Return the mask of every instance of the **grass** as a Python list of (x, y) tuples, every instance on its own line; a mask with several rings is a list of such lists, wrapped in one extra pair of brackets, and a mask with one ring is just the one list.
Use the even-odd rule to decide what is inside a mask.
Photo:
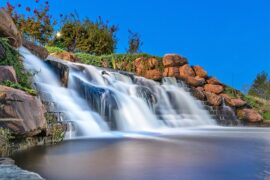
[(6, 86), (17, 89), (24, 91), (31, 95), (36, 96), (37, 94), (37, 93), (34, 89), (22, 86), (21, 84), (16, 83), (6, 80), (8, 81), (4, 81), (1, 83), (0, 84)]
[(48, 49), (49, 54), (56, 53), (60, 53), (66, 51), (58, 47), (50, 46), (46, 46), (47, 51)]

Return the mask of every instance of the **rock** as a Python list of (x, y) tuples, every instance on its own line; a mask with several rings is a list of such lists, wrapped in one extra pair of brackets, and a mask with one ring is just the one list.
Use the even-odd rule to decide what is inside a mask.
[(220, 85), (218, 85), (206, 84), (204, 87), (205, 91), (210, 92), (217, 94), (219, 94), (223, 92), (224, 91), (224, 87)]
[(242, 120), (252, 123), (261, 122), (263, 119), (263, 117), (257, 112), (253, 109), (241, 109), (237, 111), (237, 115), (240, 120)]
[(211, 77), (206, 80), (208, 84), (217, 85), (222, 85), (222, 84), (219, 80), (214, 77)]
[(191, 67), (187, 64), (184, 65), (179, 68), (179, 74), (181, 78), (186, 79), (188, 77), (195, 77), (195, 73)]
[(0, 66), (0, 82), (7, 81), (7, 80), (10, 81), (17, 83), (17, 80), (16, 73), (13, 67), (11, 66)]
[(191, 88), (191, 92), (194, 97), (202, 101), (204, 101), (206, 98), (205, 94), (203, 92), (200, 88), (193, 88), (195, 87)]
[(196, 76), (198, 76), (202, 78), (206, 78), (208, 74), (201, 66), (193, 66), (193, 70), (195, 71)]
[(149, 69), (153, 69), (157, 68), (158, 64), (159, 66), (159, 62), (156, 58), (150, 57), (152, 58), (148, 58), (147, 62), (148, 60), (148, 67)]
[(31, 53), (35, 55), (41, 59), (45, 60), (48, 57), (49, 53), (47, 49), (41, 46), (39, 46), (35, 44), (34, 43), (29, 41), (25, 39), (23, 39), (22, 43), (24, 47), (28, 49), (28, 51), (29, 49)]
[(5, 98), (2, 100), (0, 108), (0, 127), (8, 128), (14, 133), (18, 135), (22, 135), (33, 136), (39, 134), (43, 130), (45, 130), (47, 125), (46, 120), (44, 116), (44, 109), (42, 104), (39, 98), (32, 96), (28, 94), (23, 91), (9, 87), (3, 86), (0, 85), (0, 92), (5, 93)]
[(136, 74), (140, 76), (140, 75), (144, 75), (143, 74), (146, 69), (146, 64), (147, 58), (143, 57), (141, 57), (136, 59), (135, 59), (133, 63), (134, 65)]
[(201, 87), (196, 87), (197, 90), (204, 91), (204, 88), (200, 86)]
[(213, 106), (217, 106), (221, 105), (222, 101), (222, 97), (213, 93), (209, 92), (204, 92), (205, 96), (206, 96), (207, 100), (208, 103)]
[(156, 80), (160, 80), (162, 78), (162, 74), (160, 70), (156, 69), (152, 69), (154, 70), (147, 70), (144, 77), (148, 79)]
[(179, 76), (179, 68), (177, 67), (167, 67), (165, 68), (164, 69), (163, 76), (166, 77), (174, 77), (178, 78)]
[(0, 37), (3, 37), (8, 38), (10, 44), (15, 47), (17, 48), (21, 46), (22, 44), (22, 40), (20, 32), (17, 29), (17, 28), (12, 19), (6, 11), (2, 9), (0, 9)]
[(0, 101), (5, 99), (6, 98), (7, 94), (3, 92), (0, 92)]
[(241, 107), (247, 104), (245, 101), (239, 98), (232, 98), (226, 94), (222, 94), (220, 95), (224, 98), (225, 102), (228, 106), (235, 107)]
[(188, 84), (195, 87), (204, 85), (205, 83), (205, 79), (197, 76), (196, 77), (192, 77), (190, 76), (186, 78), (187, 84)]
[(186, 64), (187, 64), (187, 60), (184, 58), (176, 54), (166, 54), (163, 58), (163, 65), (166, 67), (175, 67), (180, 66)]
[(6, 54), (5, 56), (5, 50), (2, 44), (0, 42), (0, 61), (5, 58)]
[(50, 55), (60, 59), (72, 62), (77, 62), (78, 60), (76, 56), (74, 56), (76, 55), (70, 52), (65, 51), (63, 52), (56, 53), (50, 54)]
[(52, 68), (54, 72), (58, 77), (61, 81), (62, 85), (66, 87), (68, 86), (69, 74), (69, 68), (67, 64), (66, 66), (66, 64), (59, 61), (56, 61), (54, 57), (50, 56), (49, 56), (46, 61), (46, 65), (47, 64)]
[(9, 163), (3, 163), (5, 164), (0, 164), (0, 169), (1, 179), (4, 180), (12, 179), (13, 180), (17, 179), (24, 180), (44, 180), (41, 176), (36, 173), (25, 170), (24, 170), (13, 164)]

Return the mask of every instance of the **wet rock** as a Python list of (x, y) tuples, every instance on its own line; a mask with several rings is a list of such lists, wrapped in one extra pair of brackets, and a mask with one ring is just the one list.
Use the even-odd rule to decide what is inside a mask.
[(202, 78), (206, 78), (208, 74), (201, 66), (193, 66), (193, 69), (197, 77), (198, 76)]
[(160, 70), (156, 69), (152, 69), (154, 70), (147, 70), (144, 76), (145, 78), (155, 80), (160, 80), (162, 78), (162, 74)]
[(13, 21), (12, 19), (6, 11), (2, 9), (0, 9), (0, 37), (3, 37), (8, 38), (10, 44), (15, 47), (17, 48), (21, 46), (22, 44), (22, 40), (20, 32), (17, 30), (16, 26)]
[(51, 54), (50, 55), (60, 59), (72, 62), (77, 62), (78, 60), (78, 58), (74, 55), (76, 54), (72, 54), (74, 53), (64, 51), (64, 52), (55, 53)]
[(0, 161), (0, 171), (1, 177), (0, 179), (5, 180), (14, 180), (18, 179), (23, 180), (44, 180), (41, 176), (33, 172), (27, 171), (20, 168), (14, 164), (14, 160), (13, 160), (9, 158), (1, 158)]
[(186, 79), (188, 77), (195, 77), (195, 73), (191, 67), (187, 64), (184, 65), (179, 68), (179, 74), (181, 78)]
[(175, 67), (180, 66), (186, 64), (187, 64), (187, 59), (180, 56), (176, 54), (166, 54), (163, 58), (163, 65), (166, 67)]
[(237, 110), (237, 115), (240, 120), (242, 120), (252, 123), (261, 122), (263, 119), (263, 117), (257, 112), (253, 109), (239, 109), (241, 110)]
[(205, 91), (213, 93), (218, 94), (222, 93), (224, 91), (224, 87), (220, 85), (218, 85), (206, 84), (204, 87)]
[(31, 53), (35, 55), (41, 59), (43, 59), (43, 60), (47, 58), (49, 54), (48, 50), (45, 48), (41, 46), (39, 46), (30, 41), (29, 41), (25, 39), (23, 39), (22, 43), (24, 47), (28, 49), (28, 51), (29, 49)]
[(205, 96), (206, 96), (207, 100), (208, 103), (213, 106), (217, 106), (221, 105), (222, 101), (222, 97), (213, 93), (209, 92), (204, 92)]
[(195, 87), (204, 85), (205, 83), (205, 79), (197, 76), (196, 77), (192, 77), (190, 76), (186, 78), (187, 84), (188, 84)]
[(203, 92), (200, 88), (193, 88), (195, 87), (191, 88), (191, 92), (194, 97), (202, 101), (204, 101), (206, 98), (205, 94)]
[(44, 115), (44, 109), (42, 104), (39, 98), (30, 95), (20, 90), (0, 85), (0, 92), (5, 93), (4, 97), (1, 101), (0, 112), (0, 127), (8, 128), (14, 133), (18, 135), (23, 135), (32, 136), (40, 133), (41, 131), (46, 129), (47, 124)]
[(177, 67), (167, 67), (165, 68), (164, 69), (163, 76), (166, 77), (177, 77), (175, 78), (179, 77), (179, 68)]
[(15, 71), (13, 67), (11, 66), (0, 66), (0, 82), (6, 81), (9, 80), (7, 81), (17, 82), (16, 72)]
[(217, 85), (222, 85), (222, 84), (219, 80), (214, 77), (211, 77), (206, 80), (208, 84)]
[(69, 72), (69, 68), (66, 64), (61, 62), (54, 59), (53, 57), (49, 56), (47, 60), (46, 61), (47, 64), (51, 67), (62, 83), (63, 86), (67, 87), (68, 85)]

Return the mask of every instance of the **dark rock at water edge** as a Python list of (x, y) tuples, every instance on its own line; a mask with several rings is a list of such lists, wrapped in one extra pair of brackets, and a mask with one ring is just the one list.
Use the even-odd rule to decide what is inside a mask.
[(35, 55), (44, 60), (48, 57), (49, 53), (47, 49), (41, 46), (39, 46), (35, 44), (34, 43), (29, 41), (25, 39), (23, 39), (22, 43), (24, 47), (25, 47), (29, 50)]

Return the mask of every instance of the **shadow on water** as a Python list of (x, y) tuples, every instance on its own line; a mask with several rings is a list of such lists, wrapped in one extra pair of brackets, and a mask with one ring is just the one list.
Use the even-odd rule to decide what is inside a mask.
[[(223, 130), (192, 132), (180, 135), (169, 135), (143, 139), (134, 138), (88, 139), (66, 141), (54, 146), (36, 147), (26, 151), (18, 153), (13, 156), (19, 166), (37, 172), (47, 179), (142, 179), (265, 179), (270, 178), (270, 130), (264, 129), (257, 130), (236, 130), (228, 129), (227, 133)], [(264, 132), (260, 134), (260, 130)]]

